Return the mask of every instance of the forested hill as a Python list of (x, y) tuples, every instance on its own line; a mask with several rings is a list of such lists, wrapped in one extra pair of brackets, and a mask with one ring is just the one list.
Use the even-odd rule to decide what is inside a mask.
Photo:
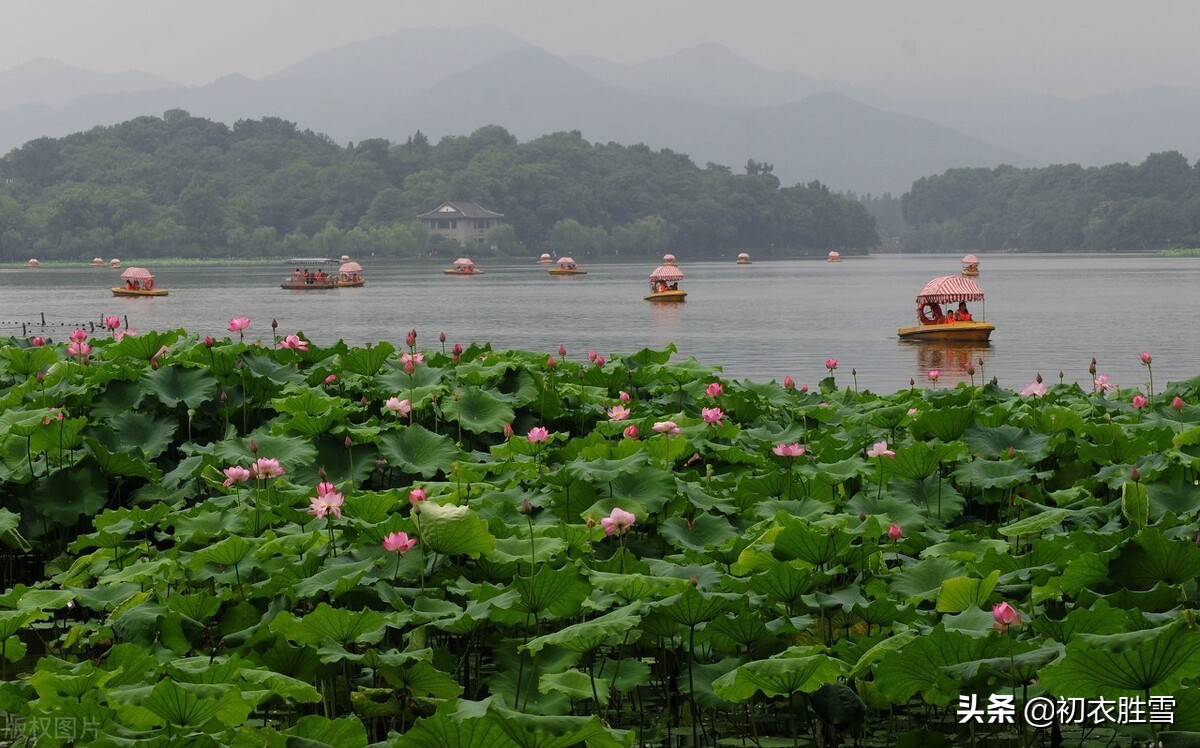
[(470, 200), (506, 215), (509, 222), (488, 238), (502, 253), (519, 256), (548, 250), (578, 256), (659, 254), (669, 250), (691, 257), (722, 255), (748, 248), (780, 256), (863, 249), (878, 243), (873, 220), (860, 204), (832, 193), (819, 182), (782, 188), (768, 164), (749, 162), (742, 173), (711, 163), (701, 169), (682, 154), (639, 145), (591, 144), (576, 133), (556, 133), (521, 143), (501, 127), (484, 127), (468, 137), (448, 137), (433, 145), (419, 133), (402, 145), (375, 138), (346, 146), (277, 118), (238, 121), (233, 128), (174, 109), (160, 117), (144, 117), (58, 139), (37, 138), (0, 159), (0, 259), (89, 259), (93, 257), (249, 257), (312, 254), (335, 256), (448, 254), (459, 251), (429, 237), (414, 218), (448, 200)]
[(956, 169), (918, 180), (902, 199), (903, 218), (914, 228), (905, 235), (905, 248), (912, 251), (994, 251), (1012, 249), (1031, 251), (1132, 251), (1200, 245), (1200, 164), (1194, 167), (1179, 152), (1154, 153), (1138, 166), (1122, 163), (1086, 169), (1074, 164), (1032, 169), (1001, 167), (993, 169)]

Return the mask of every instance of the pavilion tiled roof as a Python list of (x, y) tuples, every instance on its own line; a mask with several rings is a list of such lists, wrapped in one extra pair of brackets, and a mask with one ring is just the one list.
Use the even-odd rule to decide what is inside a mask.
[[(488, 210), (473, 202), (461, 201), (446, 201), (433, 210), (419, 215), (419, 219), (458, 218), (475, 219), (504, 218), (503, 214)], [(447, 206), (452, 207), (453, 211), (442, 210)]]

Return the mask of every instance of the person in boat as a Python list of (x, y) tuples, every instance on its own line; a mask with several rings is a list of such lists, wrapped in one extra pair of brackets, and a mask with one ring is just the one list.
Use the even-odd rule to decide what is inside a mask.
[(678, 284), (677, 282), (670, 284), (670, 290), (673, 291), (677, 291), (678, 289)]
[(956, 321), (963, 322), (968, 322), (973, 321), (972, 317), (967, 308), (965, 302), (959, 302), (958, 308), (955, 314)]
[(133, 289), (133, 285), (131, 281), (127, 280), (126, 279), (125, 285), (125, 289), (127, 290), (131, 290)]

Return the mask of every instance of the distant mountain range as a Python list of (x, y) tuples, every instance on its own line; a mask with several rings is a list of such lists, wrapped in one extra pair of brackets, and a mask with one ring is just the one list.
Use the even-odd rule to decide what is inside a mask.
[(624, 65), (596, 58), (560, 58), (496, 28), (478, 26), (455, 30), (410, 30), (325, 51), (257, 81), (235, 74), (196, 88), (180, 86), (144, 73), (99, 74), (40, 59), (0, 73), (0, 153), (40, 136), (57, 136), (176, 108), (229, 123), (238, 119), (279, 116), (343, 142), (380, 137), (402, 142), (419, 129), (431, 138), (467, 134), (484, 125), (499, 124), (524, 140), (557, 130), (578, 130), (590, 140), (643, 143), (685, 153), (698, 163), (715, 162), (740, 170), (748, 159), (769, 162), (785, 184), (818, 180), (837, 190), (903, 193), (915, 179), (958, 166), (1031, 165), (1075, 161), (1085, 165), (1142, 160), (1148, 153), (1166, 150), (1200, 154), (1200, 133), (1192, 125), (1200, 114), (1200, 90), (1153, 89), (1074, 100), (967, 85), (920, 87), (883, 82), (859, 86), (764, 69), (713, 43), (635, 65)]

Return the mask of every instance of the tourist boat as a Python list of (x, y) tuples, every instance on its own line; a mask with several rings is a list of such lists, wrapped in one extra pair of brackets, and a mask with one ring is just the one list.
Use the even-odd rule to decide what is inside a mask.
[[(285, 278), (281, 285), (281, 289), (307, 291), (336, 289), (338, 285), (338, 274), (332, 271), (339, 261), (327, 258), (292, 258), (285, 263), (294, 269), (291, 275)], [(316, 267), (315, 271), (311, 270), (312, 267)]]
[(552, 258), (549, 253), (542, 253), (539, 258), (538, 261), (539, 264), (552, 264)]
[(479, 269), (470, 258), (459, 258), (454, 261), (452, 268), (444, 269), (443, 273), (449, 275), (479, 275), (484, 274), (484, 271)]
[(360, 287), (364, 285), (365, 281), (362, 277), (363, 268), (359, 263), (351, 261), (347, 257), (343, 257), (343, 263), (338, 270), (337, 287)]
[(898, 329), (898, 336), (903, 339), (979, 342), (987, 342), (994, 328), (992, 324), (982, 321), (964, 321), (946, 322), (941, 305), (979, 301), (984, 302), (984, 294), (974, 280), (959, 275), (937, 277), (927, 283), (916, 298), (918, 325)]
[(736, 264), (741, 265), (748, 265), (752, 263), (749, 253), (743, 252), (738, 254), (736, 260)]
[(120, 259), (116, 258), (112, 258), (109, 262), (110, 268), (114, 269), (118, 269), (121, 267), (121, 263)]
[(827, 262), (834, 263), (839, 263), (842, 261), (840, 253), (836, 251), (830, 251), (827, 256)]
[(125, 285), (109, 289), (115, 297), (150, 297), (167, 296), (169, 291), (156, 287), (154, 277), (147, 269), (139, 267), (129, 267), (122, 272), (121, 279)]
[(972, 254), (968, 254), (962, 258), (962, 275), (974, 277), (979, 275), (979, 261), (978, 257)]
[(557, 262), (555, 266), (547, 269), (548, 274), (559, 276), (587, 274), (587, 271), (580, 269), (572, 258), (568, 257), (562, 257)]
[(40, 261), (35, 258), (30, 258), (27, 262), (27, 267), (32, 268), (36, 268), (40, 267)]
[(684, 302), (688, 293), (678, 289), (678, 282), (684, 278), (684, 272), (675, 265), (675, 257), (671, 253), (663, 256), (664, 264), (652, 271), (649, 278), (651, 292), (643, 298), (648, 301), (661, 302)]
[(104, 263), (103, 259), (99, 257), (95, 257), (91, 262), (91, 266), (95, 268), (104, 268)]

